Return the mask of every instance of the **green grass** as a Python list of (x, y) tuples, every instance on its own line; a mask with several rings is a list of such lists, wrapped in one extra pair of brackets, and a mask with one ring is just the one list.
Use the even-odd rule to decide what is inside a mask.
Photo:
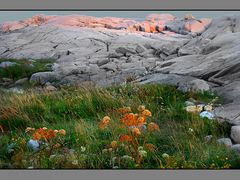
[[(8, 61), (17, 63), (16, 65), (7, 67), (5, 68), (0, 68), (0, 78), (9, 78), (15, 80), (21, 79), (22, 78), (29, 77), (33, 74), (37, 72), (48, 71), (49, 71), (49, 68), (44, 65), (49, 64), (51, 64), (55, 61), (51, 59), (46, 59), (36, 60), (32, 62), (26, 59), (22, 59), (18, 60), (14, 59), (0, 59), (0, 63), (6, 61)], [(33, 66), (30, 65), (32, 64)]]
[[(138, 106), (143, 104), (151, 111), (153, 115), (149, 120), (155, 122), (160, 126), (161, 132), (150, 136), (149, 141), (157, 147), (157, 151), (153, 152), (147, 152), (147, 156), (141, 165), (137, 166), (132, 162), (116, 164), (120, 168), (202, 168), (206, 169), (211, 168), (228, 168), (229, 163), (231, 168), (240, 168), (240, 156), (229, 149), (216, 143), (217, 138), (229, 136), (230, 125), (224, 123), (220, 124), (216, 121), (201, 118), (196, 114), (187, 113), (184, 109), (184, 102), (189, 99), (193, 98), (203, 102), (210, 102), (216, 97), (210, 93), (183, 93), (170, 86), (152, 85), (131, 85), (109, 87), (105, 88), (87, 87), (69, 87), (63, 88), (59, 91), (50, 93), (49, 92), (37, 93), (31, 90), (21, 95), (6, 93), (0, 95), (0, 123), (8, 133), (0, 136), (0, 163), (3, 168), (26, 168), (30, 166), (37, 168), (95, 168), (99, 169), (108, 168), (114, 168), (110, 160), (114, 157), (121, 157), (126, 153), (122, 150), (105, 154), (101, 151), (107, 148), (112, 140), (118, 139), (118, 133), (107, 129), (103, 131), (99, 129), (98, 124), (102, 118), (106, 115), (110, 116), (113, 121), (118, 122), (121, 117), (114, 111), (121, 107), (131, 107), (134, 112), (137, 112)], [(65, 161), (57, 160), (50, 162), (49, 158), (45, 153), (35, 155), (19, 142), (24, 139), (28, 141), (31, 137), (23, 131), (28, 126), (37, 128), (40, 127), (46, 127), (54, 129), (64, 129), (68, 132), (64, 140), (64, 147), (75, 150), (76, 152), (74, 157), (65, 156)], [(7, 152), (7, 146), (14, 142), (17, 144), (13, 153)], [(210, 142), (205, 142), (204, 137), (211, 134), (214, 139)], [(70, 162), (73, 158), (78, 160), (78, 166), (73, 166)], [(162, 156), (163, 152), (170, 155), (168, 162)], [(86, 151), (81, 153), (81, 146), (86, 147)], [(62, 154), (61, 149), (54, 154)], [(193, 128), (193, 132), (189, 132), (189, 128)], [(37, 159), (41, 159), (36, 162), (33, 161)]]

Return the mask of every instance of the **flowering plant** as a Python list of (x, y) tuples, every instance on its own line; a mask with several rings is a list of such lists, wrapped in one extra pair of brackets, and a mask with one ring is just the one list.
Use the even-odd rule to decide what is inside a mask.
[[(145, 156), (146, 158), (147, 152), (143, 149), (145, 148), (148, 150), (153, 151), (155, 150), (155, 146), (153, 144), (147, 143), (147, 141), (150, 135), (154, 132), (159, 132), (160, 130), (159, 126), (155, 123), (153, 122), (147, 123), (147, 119), (152, 116), (152, 113), (142, 105), (138, 107), (138, 113), (133, 113), (130, 107), (122, 108), (118, 109), (118, 111), (121, 115), (122, 116), (119, 122), (121, 124), (120, 125), (116, 127), (124, 128), (126, 133), (122, 134), (120, 134), (118, 140), (116, 140), (112, 141), (110, 145), (112, 149), (117, 149), (119, 145), (119, 144), (123, 144), (127, 147), (126, 148), (131, 155), (134, 159), (138, 166), (142, 161)], [(104, 129), (108, 127), (111, 122), (111, 118), (109, 116), (105, 116), (101, 121), (99, 125), (100, 129)]]

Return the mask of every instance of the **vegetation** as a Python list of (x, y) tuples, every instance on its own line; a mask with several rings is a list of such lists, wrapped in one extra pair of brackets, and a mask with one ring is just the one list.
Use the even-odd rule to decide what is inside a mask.
[[(0, 168), (95, 168), (99, 169), (112, 168), (200, 168), (208, 169), (213, 168), (240, 168), (240, 156), (223, 145), (216, 144), (216, 139), (228, 135), (230, 127), (224, 123), (220, 123), (216, 120), (201, 119), (198, 114), (188, 113), (184, 108), (184, 102), (191, 98), (205, 102), (211, 102), (216, 96), (209, 93), (198, 94), (194, 93), (183, 93), (170, 86), (153, 85), (141, 85), (130, 84), (105, 88), (93, 87), (62, 87), (59, 91), (49, 92), (45, 91), (41, 92), (30, 90), (22, 94), (15, 94), (8, 92), (2, 92), (0, 96), (0, 123), (3, 129), (0, 135)], [(40, 147), (36, 151), (28, 146), (28, 140), (39, 141)], [(213, 139), (209, 142), (204, 138), (208, 135), (213, 135)]]
[(51, 59), (32, 60), (22, 59), (18, 60), (14, 59), (0, 59), (0, 63), (3, 62), (8, 61), (13, 63), (17, 63), (15, 65), (6, 67), (4, 68), (0, 68), (0, 79), (3, 78), (9, 78), (15, 80), (21, 79), (22, 78), (29, 77), (33, 74), (37, 72), (45, 71), (49, 71), (49, 67), (45, 66), (48, 64), (51, 64), (55, 61)]

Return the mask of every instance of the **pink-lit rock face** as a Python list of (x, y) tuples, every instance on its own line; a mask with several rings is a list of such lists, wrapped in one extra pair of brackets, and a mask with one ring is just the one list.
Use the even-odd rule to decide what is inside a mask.
[(137, 23), (137, 22), (132, 19), (122, 18), (106, 17), (102, 18), (98, 18), (90, 16), (82, 16), (76, 15), (73, 15), (69, 16), (60, 16), (52, 19), (47, 23), (50, 24), (61, 27), (66, 26), (84, 27), (97, 28), (104, 28), (115, 29), (126, 28), (131, 25)]
[(146, 17), (146, 21), (156, 22), (159, 21), (166, 21), (164, 22), (168, 21), (171, 21), (177, 18), (171, 14), (151, 14)]
[[(144, 21), (140, 22), (130, 18), (126, 18), (106, 17), (101, 18), (89, 16), (76, 15), (60, 16), (53, 16), (37, 15), (31, 18), (25, 20), (12, 22), (8, 22), (1, 25), (1, 30), (4, 32), (9, 32), (27, 27), (28, 26), (35, 26), (48, 25), (55, 26), (61, 28), (77, 27), (100, 28), (113, 29), (118, 30), (123, 29), (130, 32), (136, 32), (141, 31), (139, 32), (154, 33), (161, 33), (169, 35), (173, 35), (177, 33), (181, 34), (182, 31), (189, 32), (194, 32), (199, 33), (203, 32), (206, 28), (212, 21), (209, 19), (203, 19), (199, 20), (193, 19), (186, 19), (186, 18), (182, 21), (178, 19), (174, 16), (170, 14), (149, 14)], [(180, 21), (183, 23), (177, 23), (173, 29), (166, 28), (168, 24), (173, 22), (173, 24)], [(177, 31), (178, 27), (180, 27), (181, 31)]]
[(2, 27), (1, 27), (3, 32), (8, 32), (16, 30), (29, 26), (38, 26), (45, 23), (51, 19), (55, 17), (55, 16), (36, 15), (31, 18), (24, 20), (21, 21), (7, 22), (2, 25)]
[(198, 33), (202, 33), (211, 22), (211, 20), (209, 19), (202, 19), (198, 21), (196, 20), (189, 21), (185, 23), (185, 29), (190, 32)]

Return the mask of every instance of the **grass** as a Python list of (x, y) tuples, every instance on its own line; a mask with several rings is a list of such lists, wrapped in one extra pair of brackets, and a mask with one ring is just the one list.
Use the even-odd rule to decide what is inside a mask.
[[(184, 109), (184, 102), (191, 98), (204, 102), (210, 102), (216, 97), (208, 93), (183, 93), (171, 86), (153, 85), (141, 85), (129, 84), (129, 85), (109, 87), (105, 88), (89, 87), (67, 87), (55, 92), (48, 92), (36, 93), (33, 89), (23, 94), (1, 93), (0, 98), (0, 124), (4, 127), (5, 133), (2, 133), (0, 139), (0, 165), (4, 168), (25, 168), (33, 166), (35, 168), (95, 168), (99, 169), (108, 168), (201, 168), (207, 169), (212, 168), (240, 168), (240, 156), (224, 146), (217, 144), (216, 140), (221, 137), (229, 136), (230, 126), (224, 123), (219, 123), (215, 120), (202, 119), (196, 114), (187, 113)], [(114, 123), (119, 122), (120, 116), (115, 110), (122, 107), (131, 107), (133, 112), (137, 112), (138, 105), (144, 105), (153, 113), (149, 120), (159, 125), (161, 131), (150, 136), (149, 141), (156, 146), (156, 151), (147, 151), (147, 155), (140, 165), (130, 161), (123, 161), (122, 156), (127, 155), (125, 150), (120, 148), (116, 151), (110, 151), (109, 146), (113, 140), (117, 140), (119, 135), (119, 131), (114, 131), (109, 128), (103, 130), (99, 129), (99, 122), (104, 116), (108, 115)], [(24, 132), (26, 127), (35, 127), (33, 128), (45, 127), (53, 129), (65, 129), (67, 133), (62, 140), (62, 148), (53, 151), (54, 156), (50, 157), (46, 150), (35, 153), (26, 148), (26, 143), (32, 136)], [(213, 141), (207, 142), (203, 139), (208, 135), (213, 135)], [(75, 154), (64, 153), (67, 149), (75, 149)], [(9, 151), (9, 145), (15, 144), (10, 153)], [(168, 158), (161, 156), (165, 153), (169, 154)], [(117, 163), (112, 162), (113, 158), (117, 159)], [(82, 152), (82, 147), (86, 147), (86, 151)], [(189, 127), (193, 130), (189, 132)], [(104, 154), (104, 150), (109, 152)]]
[(14, 59), (0, 59), (0, 63), (6, 61), (12, 62), (16, 63), (16, 65), (3, 68), (0, 68), (0, 78), (9, 78), (15, 80), (16, 80), (27, 77), (29, 78), (31, 75), (37, 72), (42, 72), (51, 70), (48, 68), (50, 67), (46, 67), (46, 64), (51, 64), (55, 61), (51, 59), (45, 59), (30, 61), (26, 59), (22, 59), (18, 60)]

